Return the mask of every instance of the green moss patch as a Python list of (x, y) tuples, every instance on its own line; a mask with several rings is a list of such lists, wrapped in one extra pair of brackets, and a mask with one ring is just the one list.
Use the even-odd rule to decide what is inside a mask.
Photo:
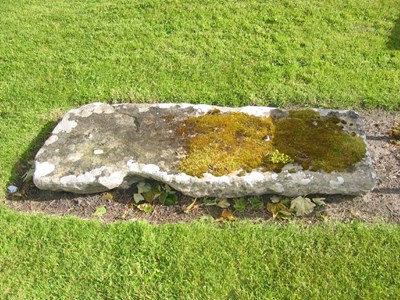
[(242, 169), (246, 171), (250, 171), (263, 165), (265, 156), (273, 150), (272, 144), (267, 137), (272, 136), (275, 129), (271, 118), (264, 119), (246, 114), (242, 113), (233, 113), (223, 114), (218, 111), (213, 111), (205, 115), (186, 119), (180, 126), (179, 131), (183, 136), (188, 152), (187, 157), (181, 161), (179, 167), (181, 171), (193, 176), (201, 177), (203, 173), (207, 172), (217, 176), (228, 174), (234, 171)]
[(205, 173), (210, 173), (216, 176), (222, 176), (238, 170), (249, 172), (254, 169), (261, 168), (265, 171), (279, 171), (286, 163), (295, 162), (301, 165), (303, 169), (315, 171), (320, 170), (328, 172), (345, 170), (350, 166), (361, 160), (365, 155), (365, 144), (362, 138), (342, 130), (341, 120), (336, 117), (321, 118), (318, 112), (311, 110), (305, 110), (291, 111), (287, 117), (281, 118), (262, 118), (238, 112), (222, 113), (215, 109), (204, 116), (187, 118), (179, 125), (178, 132), (182, 137), (188, 154), (179, 164), (179, 170), (190, 175), (200, 177)]
[(318, 112), (311, 110), (300, 110), (290, 112), (288, 117), (275, 120), (276, 131), (273, 140), (274, 146), (282, 152), (290, 156), (306, 170), (316, 171), (321, 170), (328, 172), (337, 171), (344, 171), (350, 166), (358, 162), (363, 159), (366, 153), (366, 147), (363, 139), (354, 133), (349, 133), (342, 130), (341, 121), (338, 117), (331, 117), (321, 118)]

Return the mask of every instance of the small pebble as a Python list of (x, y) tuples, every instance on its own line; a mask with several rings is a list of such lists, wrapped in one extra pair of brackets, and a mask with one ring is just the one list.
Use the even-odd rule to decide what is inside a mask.
[(12, 185), (11, 185), (7, 187), (9, 188), (8, 189), (9, 193), (13, 193), (17, 192), (18, 188), (16, 186)]
[(94, 149), (94, 154), (97, 155), (103, 154), (105, 152), (101, 149), (96, 149), (95, 151)]

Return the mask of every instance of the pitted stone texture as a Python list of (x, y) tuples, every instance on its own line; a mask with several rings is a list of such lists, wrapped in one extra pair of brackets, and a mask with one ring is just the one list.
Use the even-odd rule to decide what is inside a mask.
[[(253, 171), (242, 176), (238, 175), (240, 171), (227, 175), (217, 177), (207, 173), (201, 178), (195, 177), (179, 172), (178, 163), (186, 154), (180, 138), (176, 132), (179, 122), (189, 117), (202, 115), (213, 109), (218, 109), (222, 112), (242, 112), (261, 117), (275, 116), (280, 117), (288, 113), (277, 108), (261, 107), (250, 107), (234, 108), (205, 105), (177, 104), (123, 104), (111, 105), (99, 103), (93, 103), (68, 112), (54, 129), (51, 135), (36, 155), (35, 164), (34, 182), (39, 189), (80, 193), (92, 193), (105, 191), (117, 188), (127, 188), (134, 183), (147, 178), (163, 182), (187, 195), (194, 197), (212, 196), (219, 197), (239, 197), (249, 195), (260, 195), (269, 193), (291, 196), (314, 194), (346, 194), (355, 195), (365, 193), (372, 189), (375, 183), (375, 175), (368, 152), (365, 158), (345, 172), (319, 172), (303, 171), (299, 166), (290, 164), (284, 167), (281, 173)], [(345, 130), (353, 132), (365, 138), (358, 114), (352, 111), (316, 110), (323, 116), (334, 115), (346, 121)]]

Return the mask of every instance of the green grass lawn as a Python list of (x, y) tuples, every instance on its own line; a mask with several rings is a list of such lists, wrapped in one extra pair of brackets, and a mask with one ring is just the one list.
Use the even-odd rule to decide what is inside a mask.
[(265, 225), (245, 223), (232, 223), (221, 226), (199, 223), (156, 226), (143, 223), (124, 223), (109, 225), (66, 218), (50, 218), (17, 214), (0, 210), (0, 283), (2, 299), (76, 299), (397, 299), (400, 295), (400, 242), (399, 227), (394, 225), (332, 224), (310, 227), (296, 224), (286, 225)]
[[(101, 0), (79, 1), (1, 0), (0, 9), (0, 201), (5, 199), (5, 186), (18, 180), (14, 165), (31, 157), (58, 118), (70, 108), (89, 102), (187, 102), (237, 106), (244, 105), (260, 105), (344, 108), (378, 108), (400, 110), (400, 0), (316, 1), (213, 1)], [(296, 225), (254, 225), (242, 223), (219, 227), (203, 224), (156, 226), (141, 224), (118, 224), (106, 226), (93, 222), (20, 215), (0, 206), (0, 299), (115, 298), (176, 299), (177, 295), (186, 299), (308, 298), (399, 298), (399, 251), (400, 228), (394, 225), (331, 224), (309, 228)]]

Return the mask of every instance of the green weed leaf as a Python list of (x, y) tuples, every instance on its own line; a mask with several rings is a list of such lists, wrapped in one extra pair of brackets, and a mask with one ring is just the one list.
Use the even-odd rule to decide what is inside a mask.
[(313, 201), (316, 205), (321, 206), (323, 206), (327, 204), (324, 202), (325, 198), (312, 198), (312, 203)]
[(160, 203), (168, 206), (176, 204), (178, 199), (177, 194), (174, 192), (172, 192), (174, 193), (165, 191), (161, 193), (160, 198)]
[(240, 212), (244, 212), (245, 211), (247, 202), (246, 199), (242, 198), (238, 198), (234, 200), (234, 204), (233, 207), (234, 207), (236, 211)]
[(151, 191), (151, 185), (143, 181), (144, 182), (140, 182), (137, 184), (138, 194), (141, 194)]
[(294, 161), (291, 157), (283, 153), (280, 153), (279, 150), (275, 149), (275, 151), (270, 154), (269, 157), (270, 161), (273, 163), (277, 164), (281, 163), (286, 164)]
[(153, 195), (153, 200), (159, 198), (159, 202), (164, 205), (168, 205), (167, 206), (176, 204), (178, 201), (178, 197), (176, 191), (172, 189), (172, 188), (165, 184), (164, 186), (158, 185), (157, 187), (152, 189)]
[(151, 191), (143, 193), (142, 195), (145, 201), (149, 203), (151, 203), (155, 200), (160, 197), (162, 193), (161, 193), (154, 189), (151, 190)]
[(222, 208), (226, 208), (230, 207), (230, 205), (229, 201), (225, 198), (221, 199), (217, 202), (217, 204), (216, 205)]
[(100, 206), (98, 207), (97, 207), (95, 211), (92, 215), (98, 217), (100, 217), (106, 214), (107, 210), (105, 206)]
[(279, 203), (281, 201), (282, 197), (274, 195), (270, 198), (270, 201), (273, 203)]
[(204, 205), (209, 206), (217, 205), (217, 203), (216, 199), (209, 198), (205, 197), (203, 200)]
[(140, 202), (145, 200), (142, 194), (138, 193), (135, 193), (133, 197), (134, 197), (134, 200), (136, 204), (140, 203)]
[(258, 197), (253, 197), (249, 198), (249, 200), (251, 207), (252, 210), (258, 210), (263, 208), (264, 206), (264, 202)]
[(300, 196), (292, 200), (291, 204), (290, 209), (295, 212), (296, 216), (303, 216), (312, 213), (316, 204), (313, 203), (310, 199), (305, 197)]
[(136, 207), (140, 210), (146, 213), (150, 213), (153, 212), (153, 206), (149, 203), (142, 203), (144, 204), (140, 204)]

